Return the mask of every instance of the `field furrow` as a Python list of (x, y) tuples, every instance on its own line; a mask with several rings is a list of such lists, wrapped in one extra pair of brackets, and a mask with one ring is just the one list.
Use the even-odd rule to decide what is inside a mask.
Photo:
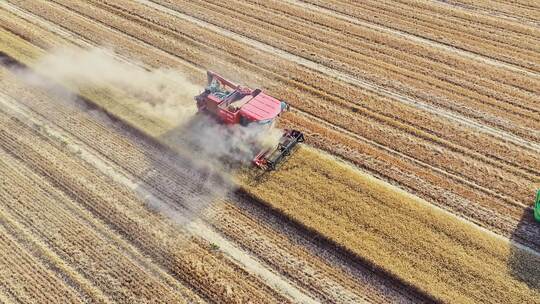
[(68, 286), (62, 284), (59, 278), (49, 271), (17, 243), (16, 240), (9, 236), (8, 232), (2, 227), (0, 231), (0, 251), (2, 255), (1, 262), (1, 268), (2, 284), (5, 284), (12, 294), (17, 294), (17, 298), (26, 300), (33, 299), (43, 302), (52, 302), (75, 303), (81, 300), (77, 296), (75, 291)]
[(505, 1), (501, 2), (497, 1), (489, 1), (491, 0), (483, 1), (459, 0), (451, 0), (449, 1), (440, 1), (440, 2), (457, 7), (457, 8), (469, 10), (475, 12), (481, 12), (485, 14), (499, 17), (500, 16), (512, 19), (513, 20), (524, 23), (529, 23), (533, 26), (540, 24), (540, 9), (529, 6), (535, 4), (534, 0), (532, 3), (524, 5), (519, 5), (515, 2), (510, 4)]
[[(445, 44), (450, 45), (475, 53), (518, 66), (535, 73), (540, 72), (538, 44), (533, 45), (534, 50), (522, 49), (516, 46), (518, 39), (499, 42), (496, 33), (492, 34), (485, 30), (469, 33), (466, 27), (443, 15), (437, 15), (431, 10), (422, 14), (421, 10), (412, 10), (402, 5), (393, 6), (388, 2), (379, 2), (371, 1), (365, 2), (360, 5), (355, 5), (341, 1), (329, 1), (310, 0), (306, 2), (337, 11), (350, 16), (419, 36)], [(525, 27), (524, 31), (533, 33), (536, 41), (538, 36), (538, 29), (517, 24), (516, 26)], [(502, 23), (506, 21), (497, 20)], [(469, 28), (472, 22), (468, 23)]]

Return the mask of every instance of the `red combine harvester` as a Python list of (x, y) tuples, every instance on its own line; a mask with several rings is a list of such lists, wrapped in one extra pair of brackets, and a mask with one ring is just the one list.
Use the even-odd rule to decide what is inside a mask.
[[(221, 123), (226, 125), (239, 124), (246, 127), (255, 124), (264, 128), (260, 129), (268, 131), (282, 112), (288, 110), (289, 106), (286, 103), (264, 93), (259, 89), (254, 90), (236, 84), (215, 73), (207, 71), (208, 81), (207, 86), (203, 92), (195, 98), (199, 112), (205, 113), (211, 116)], [(264, 149), (253, 158), (252, 163), (258, 167), (267, 170), (274, 170), (278, 164), (289, 154), (297, 144), (304, 141), (304, 136), (300, 131), (294, 130), (285, 130), (276, 147)]]

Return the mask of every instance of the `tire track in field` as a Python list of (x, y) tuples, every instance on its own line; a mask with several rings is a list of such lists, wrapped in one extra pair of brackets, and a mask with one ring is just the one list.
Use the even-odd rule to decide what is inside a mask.
[(443, 5), (445, 5), (454, 8), (473, 12), (474, 13), (481, 13), (487, 16), (496, 17), (519, 23), (530, 26), (540, 28), (540, 21), (534, 19), (526, 16), (520, 15), (492, 7), (489, 9), (485, 7), (472, 5), (467, 3), (463, 3), (459, 1), (445, 0), (434, 0)]

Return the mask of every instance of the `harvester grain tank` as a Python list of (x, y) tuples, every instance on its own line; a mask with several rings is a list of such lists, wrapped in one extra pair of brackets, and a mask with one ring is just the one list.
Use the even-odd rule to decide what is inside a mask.
[[(215, 118), (215, 120), (224, 125), (229, 125), (238, 124), (245, 127), (254, 126), (263, 131), (269, 131), (281, 113), (289, 109), (288, 104), (273, 97), (263, 92), (259, 89), (253, 89), (243, 86), (238, 85), (213, 72), (208, 71), (207, 74), (208, 79), (206, 88), (201, 94), (195, 97), (198, 110)], [(297, 130), (284, 130), (278, 144), (271, 148), (261, 148), (260, 152), (255, 155), (251, 162), (257, 167), (267, 170), (274, 170), (281, 161), (292, 152), (294, 147), (299, 143), (304, 141), (304, 137), (303, 133)]]

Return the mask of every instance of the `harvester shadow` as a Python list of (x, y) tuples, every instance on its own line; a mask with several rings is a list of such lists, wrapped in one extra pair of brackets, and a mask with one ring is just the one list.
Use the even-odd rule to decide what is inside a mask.
[(531, 289), (537, 292), (540, 292), (540, 254), (538, 253), (540, 250), (540, 223), (535, 222), (532, 211), (528, 209), (524, 213), (511, 238), (514, 243), (525, 243), (525, 240), (533, 241), (532, 248), (527, 248), (513, 244), (512, 245), (508, 264), (510, 272), (516, 279), (526, 284)]

